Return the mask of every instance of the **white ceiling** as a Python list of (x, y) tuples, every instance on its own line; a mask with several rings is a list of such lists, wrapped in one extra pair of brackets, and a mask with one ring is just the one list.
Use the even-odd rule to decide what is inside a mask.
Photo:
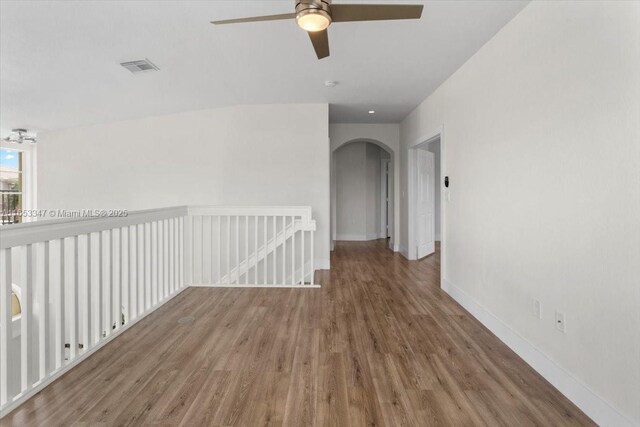
[[(443, 82), (526, 5), (527, 1), (426, 1), (422, 20), (333, 24), (329, 29), (331, 57), (318, 61), (307, 36), (292, 20), (219, 26), (210, 25), (209, 20), (292, 12), (294, 1), (6, 1), (0, 2), (0, 126), (3, 137), (10, 128), (21, 127), (37, 130), (57, 129), (162, 114), (240, 104), (328, 102), (331, 122), (399, 122), (419, 103)], [(160, 68), (159, 72), (133, 75), (118, 63), (147, 57)], [(324, 87), (325, 79), (340, 82), (333, 88)], [(373, 108), (377, 114), (366, 114)]]

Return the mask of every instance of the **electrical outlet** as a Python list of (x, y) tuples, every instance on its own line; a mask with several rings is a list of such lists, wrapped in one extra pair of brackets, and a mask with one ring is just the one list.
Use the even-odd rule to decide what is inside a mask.
[(541, 319), (542, 317), (542, 310), (540, 301), (536, 299), (534, 299), (533, 302), (533, 313), (536, 318)]
[(563, 313), (559, 312), (556, 311), (555, 316), (555, 321), (556, 329), (564, 333), (566, 332), (565, 316)]

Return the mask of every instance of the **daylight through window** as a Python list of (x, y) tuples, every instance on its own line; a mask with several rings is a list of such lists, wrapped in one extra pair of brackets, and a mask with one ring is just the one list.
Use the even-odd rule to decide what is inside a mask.
[(19, 210), (23, 209), (23, 154), (21, 151), (2, 148), (0, 151), (0, 220), (2, 224), (9, 224), (21, 222), (21, 217), (17, 214)]

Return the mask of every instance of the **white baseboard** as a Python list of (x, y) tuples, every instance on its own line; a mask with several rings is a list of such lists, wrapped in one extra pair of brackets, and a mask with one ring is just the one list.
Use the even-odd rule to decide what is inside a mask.
[(364, 235), (360, 234), (338, 234), (336, 237), (336, 241), (367, 241), (379, 239), (384, 238), (384, 233), (372, 233)]
[(365, 241), (367, 240), (366, 235), (356, 234), (337, 234), (336, 237), (336, 241)]
[(372, 240), (381, 239), (385, 238), (384, 233), (380, 232), (376, 233), (367, 234), (367, 240)]
[(408, 254), (408, 249), (404, 246), (400, 246), (399, 250), (402, 256), (403, 256), (408, 260), (410, 260), (409, 253)]
[(595, 422), (599, 425), (613, 427), (632, 427), (638, 425), (622, 414), (570, 373), (553, 361), (545, 354), (478, 303), (468, 294), (445, 279), (442, 279), (442, 289), (461, 305), (543, 377), (555, 387)]

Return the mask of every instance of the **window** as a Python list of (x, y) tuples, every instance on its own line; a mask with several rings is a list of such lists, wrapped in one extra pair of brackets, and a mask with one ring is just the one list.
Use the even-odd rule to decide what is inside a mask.
[(0, 222), (3, 224), (9, 224), (21, 222), (21, 216), (16, 215), (16, 211), (23, 210), (23, 152), (17, 150), (1, 148), (0, 151)]

